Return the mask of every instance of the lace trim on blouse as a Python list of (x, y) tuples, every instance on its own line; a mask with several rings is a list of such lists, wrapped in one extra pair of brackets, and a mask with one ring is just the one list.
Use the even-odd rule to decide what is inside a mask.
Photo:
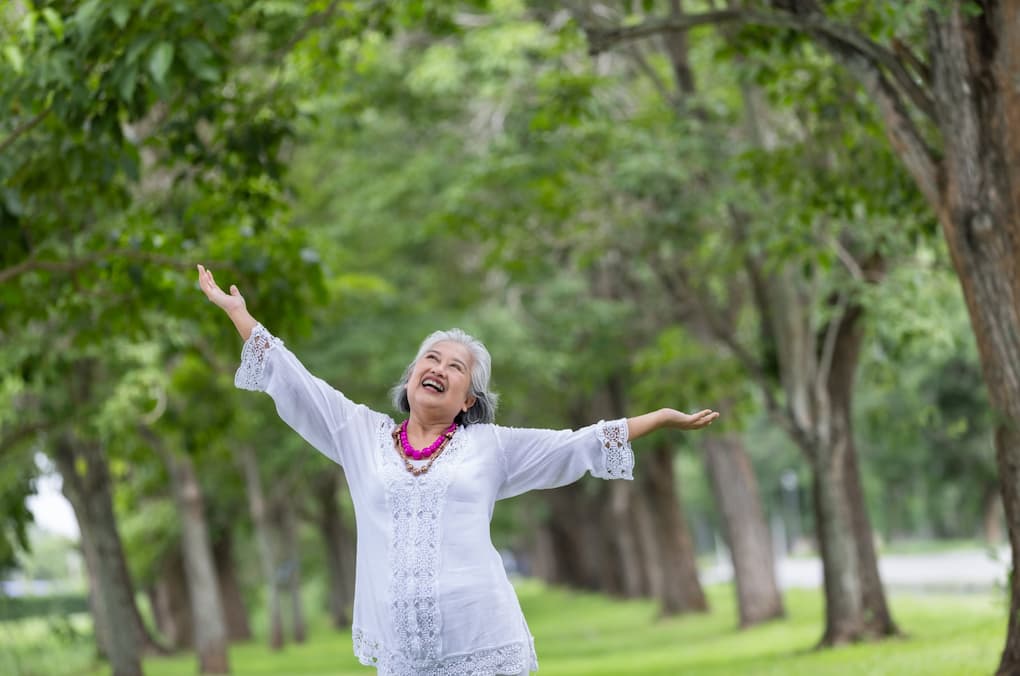
[(383, 476), (387, 491), (387, 505), (392, 515), (392, 531), (388, 609), (403, 657), (417, 663), (436, 663), (441, 652), (441, 617), (438, 606), (438, 572), (441, 566), (440, 555), (441, 518), (446, 493), (464, 443), (465, 430), (458, 431), (427, 473), (416, 477), (409, 473), (392, 447), (392, 422), (386, 420), (379, 428), (379, 441), (383, 455)]
[(604, 467), (591, 472), (593, 476), (604, 479), (634, 479), (632, 474), (635, 461), (633, 451), (629, 442), (627, 423), (626, 419), (611, 421), (600, 421), (596, 428), (596, 435), (602, 447), (602, 458)]
[(242, 347), (241, 363), (235, 375), (235, 386), (241, 389), (256, 391), (262, 391), (266, 388), (263, 377), (267, 356), (273, 347), (284, 345), (282, 341), (274, 336), (258, 322)]
[(480, 650), (469, 654), (452, 656), (441, 661), (430, 663), (409, 660), (402, 654), (385, 650), (380, 642), (371, 638), (356, 627), (353, 632), (354, 652), (363, 665), (377, 667), (379, 676), (492, 676), (496, 674), (518, 674), (526, 670), (536, 671), (538, 667), (531, 642), (517, 642), (498, 647)]

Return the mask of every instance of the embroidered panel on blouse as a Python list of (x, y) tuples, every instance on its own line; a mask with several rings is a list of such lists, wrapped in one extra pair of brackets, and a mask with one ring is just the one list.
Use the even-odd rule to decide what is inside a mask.
[(235, 386), (241, 389), (256, 391), (263, 391), (266, 387), (263, 378), (267, 357), (272, 348), (284, 345), (282, 341), (271, 334), (261, 323), (257, 323), (253, 328), (249, 337), (243, 345), (240, 365), (235, 374)]
[(612, 421), (599, 421), (596, 428), (596, 435), (602, 447), (602, 457), (605, 467), (591, 472), (593, 476), (604, 479), (634, 479), (632, 474), (635, 461), (633, 451), (629, 443), (627, 419), (621, 419)]
[(438, 572), (441, 564), (440, 557), (441, 520), (445, 497), (465, 441), (463, 430), (455, 434), (428, 472), (417, 477), (410, 474), (393, 447), (392, 422), (387, 420), (380, 424), (378, 432), (380, 450), (383, 454), (381, 469), (392, 519), (392, 533), (389, 590), (389, 613), (401, 650), (414, 664), (436, 662), (442, 651), (441, 630), (441, 617), (438, 606)]

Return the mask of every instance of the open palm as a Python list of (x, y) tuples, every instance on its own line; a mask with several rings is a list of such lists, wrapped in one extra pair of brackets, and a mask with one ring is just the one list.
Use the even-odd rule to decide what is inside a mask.
[(693, 430), (700, 429), (709, 425), (719, 417), (719, 413), (710, 409), (705, 409), (693, 414), (689, 414), (673, 409), (664, 409), (666, 415), (665, 426), (678, 429), (687, 430)]
[(198, 264), (199, 282), (201, 288), (209, 300), (228, 313), (237, 310), (245, 308), (245, 300), (235, 285), (231, 285), (229, 294), (224, 292), (216, 283), (212, 273), (200, 264)]

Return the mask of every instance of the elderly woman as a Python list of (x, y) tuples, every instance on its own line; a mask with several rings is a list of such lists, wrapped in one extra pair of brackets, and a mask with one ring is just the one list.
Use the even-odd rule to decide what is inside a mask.
[(668, 408), (632, 418), (597, 423), (575, 431), (507, 428), (493, 425), (496, 397), (489, 390), (491, 359), (483, 344), (460, 330), (440, 331), (428, 336), (393, 391), (394, 405), (408, 417), (398, 424), (389, 416), (353, 402), (325, 382), (311, 375), (291, 352), (248, 313), (243, 298), (234, 285), (228, 295), (218, 287), (211, 272), (198, 265), (200, 285), (207, 297), (229, 315), (245, 342), (235, 382), (239, 388), (266, 392), (272, 397), (282, 419), (323, 454), (345, 468), (356, 515), (358, 541), (353, 630), (354, 651), (360, 661), (389, 676), (526, 674), (538, 668), (532, 637), (499, 556), (490, 541), (489, 526), (495, 501), (532, 490), (558, 487), (576, 481), (587, 472), (603, 479), (630, 479), (634, 460), (629, 441), (660, 428), (697, 429), (709, 424), (719, 415), (709, 409), (690, 415)]

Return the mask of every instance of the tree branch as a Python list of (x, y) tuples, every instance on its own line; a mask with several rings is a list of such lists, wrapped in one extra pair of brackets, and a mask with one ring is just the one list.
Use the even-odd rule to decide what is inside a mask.
[(33, 437), (37, 434), (49, 430), (54, 426), (50, 423), (33, 423), (29, 424), (24, 424), (10, 432), (5, 432), (0, 440), (0, 458), (13, 450), (22, 442)]
[(4, 152), (21, 136), (30, 131), (37, 126), (48, 116), (52, 109), (52, 106), (47, 106), (34, 117), (24, 122), (13, 130), (9, 135), (0, 142), (0, 155)]
[(688, 300), (696, 307), (698, 314), (707, 327), (711, 336), (729, 350), (755, 382), (762, 393), (769, 416), (794, 438), (799, 438), (799, 431), (792, 421), (792, 415), (784, 414), (782, 408), (772, 392), (772, 383), (760, 364), (745, 347), (738, 342), (733, 331), (728, 328), (718, 312), (707, 303), (702, 300), (702, 296), (681, 269), (678, 273), (679, 280), (675, 281), (653, 258), (651, 267), (667, 291), (675, 300)]
[[(782, 11), (763, 11), (735, 8), (729, 8), (692, 14), (684, 14), (646, 21), (637, 25), (611, 28), (586, 27), (591, 53), (599, 53), (617, 44), (658, 34), (692, 29), (700, 26), (729, 24), (754, 25), (795, 30), (810, 34), (859, 80), (877, 104), (894, 148), (931, 204), (938, 205), (936, 160), (906, 110), (900, 95), (901, 90), (919, 110), (931, 120), (935, 120), (935, 105), (930, 95), (910, 74), (894, 53), (852, 28), (831, 20), (819, 12), (801, 14)], [(884, 75), (887, 71), (899, 89)]]
[(672, 108), (677, 106), (677, 102), (662, 79), (647, 60), (639, 48), (635, 45), (631, 45), (626, 51), (637, 67), (649, 80), (662, 98), (664, 102)]
[[(195, 261), (187, 261), (146, 251), (127, 249), (102, 250), (80, 258), (61, 260), (47, 260), (30, 257), (19, 263), (4, 269), (0, 270), (0, 284), (32, 270), (43, 270), (63, 272), (71, 272), (115, 258), (156, 263), (172, 267), (191, 270), (195, 266)], [(216, 267), (237, 272), (234, 266), (225, 262), (216, 262)]]
[(284, 55), (288, 53), (299, 43), (313, 30), (325, 24), (332, 16), (336, 11), (340, 3), (339, 0), (333, 0), (327, 8), (320, 12), (310, 15), (300, 29), (292, 36), (290, 40), (272, 53), (269, 58), (269, 62), (278, 62)]

